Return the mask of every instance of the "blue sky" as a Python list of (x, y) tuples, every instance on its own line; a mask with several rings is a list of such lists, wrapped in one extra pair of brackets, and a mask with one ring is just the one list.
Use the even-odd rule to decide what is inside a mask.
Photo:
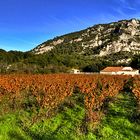
[(140, 19), (140, 0), (1, 0), (0, 3), (0, 48), (7, 50), (14, 50), (27, 51), (35, 47), (39, 44), (47, 40), (63, 34), (84, 29), (95, 24), (102, 23), (108, 23), (113, 21), (117, 21), (123, 19), (137, 18)]

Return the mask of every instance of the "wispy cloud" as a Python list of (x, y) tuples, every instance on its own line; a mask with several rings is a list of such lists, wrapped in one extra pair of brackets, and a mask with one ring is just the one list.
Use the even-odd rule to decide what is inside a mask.
[(117, 0), (120, 2), (124, 4), (128, 3), (127, 2), (126, 0)]
[(137, 11), (137, 9), (133, 7), (129, 6), (124, 7), (127, 8), (127, 9)]
[[(117, 16), (121, 17), (125, 17), (126, 15), (125, 11), (124, 13), (124, 8), (123, 10), (120, 6), (120, 8), (116, 8), (112, 7), (112, 10), (117, 13)], [(112, 13), (112, 15), (113, 15), (113, 14)]]
[[(139, 10), (136, 4), (135, 5), (135, 1), (133, 5), (133, 2), (130, 0), (118, 0), (116, 1), (116, 5), (114, 8), (114, 4), (111, 8), (116, 14), (115, 16), (121, 18), (132, 18), (136, 16), (134, 15), (138, 15), (139, 11)], [(114, 15), (114, 14), (115, 13), (111, 14)]]

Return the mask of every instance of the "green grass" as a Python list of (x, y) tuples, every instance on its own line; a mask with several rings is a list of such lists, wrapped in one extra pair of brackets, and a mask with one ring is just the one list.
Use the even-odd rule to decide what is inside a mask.
[(134, 118), (135, 114), (136, 114), (137, 106), (136, 102), (134, 98), (131, 94), (127, 93), (122, 93), (124, 94), (119, 94), (116, 98), (114, 102), (110, 103), (108, 108), (108, 112), (106, 116), (102, 121), (97, 133), (98, 137), (98, 139), (103, 140), (140, 140), (140, 124), (138, 124)]
[(23, 121), (22, 119), (22, 127), (20, 123), (21, 123), (19, 114), (11, 115), (13, 114), (7, 115), (6, 115), (0, 118), (0, 139), (5, 140), (9, 140), (13, 139), (18, 140), (30, 139), (41, 140), (56, 140), (54, 139), (60, 140), (65, 139), (69, 139), (71, 140), (76, 138), (74, 137), (80, 137), (81, 134), (80, 129), (83, 119), (85, 112), (83, 108), (77, 105), (74, 109), (69, 109), (69, 108), (65, 111), (57, 114), (56, 116), (46, 120), (44, 119), (31, 125), (29, 120), (26, 120), (27, 118), (23, 118), (26, 119)]
[(29, 138), (24, 132), (18, 125), (17, 115), (15, 114), (8, 114), (10, 115), (1, 116), (0, 119), (0, 140), (24, 140), (28, 139), (30, 140), (30, 136)]
[(56, 114), (51, 117), (47, 119), (43, 117), (36, 121), (32, 125), (32, 119), (31, 119), (34, 114), (31, 114), (31, 112), (24, 111), (22, 110), (15, 113), (11, 113), (0, 116), (0, 140), (140, 140), (140, 127), (139, 118), (136, 117), (137, 104), (134, 98), (131, 94), (127, 93), (121, 93), (110, 102), (106, 108), (104, 108), (106, 115), (102, 119), (101, 123), (97, 127), (97, 128), (92, 130), (86, 134), (85, 134), (83, 129), (85, 125), (84, 122), (85, 115), (85, 111), (82, 100), (83, 98), (82, 96), (76, 95), (66, 100), (59, 108)]

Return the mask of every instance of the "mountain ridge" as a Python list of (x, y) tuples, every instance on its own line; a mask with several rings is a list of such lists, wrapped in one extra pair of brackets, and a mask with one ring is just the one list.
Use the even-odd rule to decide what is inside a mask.
[(126, 20), (121, 20), (117, 22), (113, 22), (105, 24), (97, 24), (93, 26), (83, 30), (63, 35), (50, 40), (44, 42), (39, 45), (32, 50), (33, 53), (37, 54), (41, 54), (62, 46), (65, 48), (68, 48), (72, 46), (74, 52), (78, 52), (79, 54), (83, 54), (87, 55), (89, 53), (90, 55), (105, 56), (114, 53), (121, 52), (121, 51), (125, 52), (130, 52), (134, 54), (139, 53), (140, 51), (140, 20), (133, 18), (134, 19)]

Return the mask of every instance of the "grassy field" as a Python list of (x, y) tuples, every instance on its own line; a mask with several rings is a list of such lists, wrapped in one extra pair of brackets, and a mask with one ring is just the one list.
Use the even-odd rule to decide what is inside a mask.
[[(110, 102), (107, 102), (102, 111), (104, 114), (102, 117), (101, 122), (97, 124), (95, 128), (93, 129), (86, 130), (87, 127), (85, 121), (85, 113), (84, 104), (82, 99), (83, 97), (76, 94), (72, 97), (68, 98), (62, 105), (60, 105), (52, 116), (52, 117), (48, 118), (45, 116), (43, 116), (45, 110), (38, 110), (38, 108), (31, 108), (27, 110), (22, 110), (14, 112), (9, 112), (0, 116), (0, 139), (3, 140), (68, 140), (97, 140), (140, 140), (140, 119), (139, 114), (137, 111), (137, 103), (131, 93), (120, 93), (115, 97), (110, 100)], [(35, 116), (42, 111), (42, 116), (36, 117)]]

